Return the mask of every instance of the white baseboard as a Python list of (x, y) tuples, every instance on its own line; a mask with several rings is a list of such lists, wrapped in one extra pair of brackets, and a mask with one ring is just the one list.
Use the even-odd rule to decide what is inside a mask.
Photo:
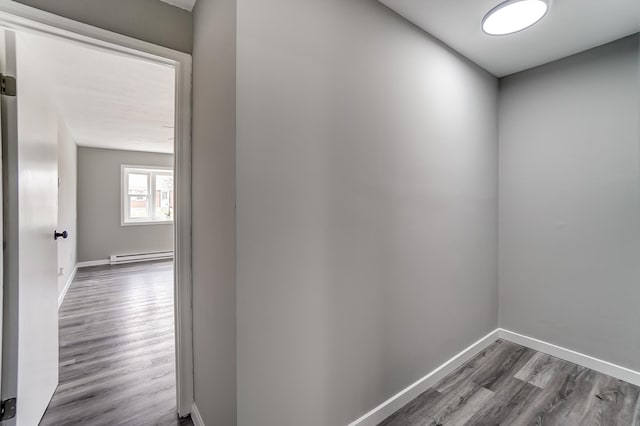
[(107, 265), (111, 264), (109, 259), (103, 259), (105, 260), (100, 260), (88, 261), (78, 262), (77, 267), (78, 268), (79, 268), (102, 265)]
[(191, 418), (194, 425), (195, 426), (205, 426), (204, 422), (199, 412), (195, 403), (195, 402), (192, 403), (191, 414)]
[(78, 268), (78, 265), (76, 265), (65, 283), (61, 293), (59, 294), (58, 299), (58, 309), (60, 309), (66, 295), (75, 276)]
[(569, 362), (583, 366), (627, 382), (636, 385), (640, 386), (640, 372), (636, 371), (569, 349), (562, 347), (520, 334), (503, 329), (499, 329), (499, 338), (524, 346)]
[[(530, 337), (503, 329), (498, 328), (470, 346), (425, 376), (347, 426), (375, 426), (406, 404), (434, 385), (447, 375), (468, 361), (496, 340), (501, 339), (515, 343), (558, 358), (580, 365), (638, 386), (640, 386), (640, 372), (629, 369), (606, 361)], [(198, 426), (198, 423), (194, 420), (194, 424)]]
[(446, 376), (471, 359), (498, 339), (498, 328), (468, 347), (422, 378), (348, 425), (349, 426), (376, 426), (381, 422), (403, 406), (424, 392)]

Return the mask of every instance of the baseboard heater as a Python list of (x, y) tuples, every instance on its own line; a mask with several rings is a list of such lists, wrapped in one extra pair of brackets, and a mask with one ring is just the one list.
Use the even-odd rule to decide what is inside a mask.
[(132, 254), (128, 254), (114, 255), (110, 256), (110, 264), (113, 265), (127, 263), (139, 262), (156, 260), (173, 259), (174, 255), (174, 251), (164, 251), (160, 252), (152, 252)]

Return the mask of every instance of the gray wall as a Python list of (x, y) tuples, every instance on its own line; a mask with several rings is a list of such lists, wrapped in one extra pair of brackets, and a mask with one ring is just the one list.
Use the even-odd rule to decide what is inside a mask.
[(58, 127), (58, 177), (59, 181), (58, 194), (58, 231), (68, 231), (70, 236), (66, 239), (59, 239), (57, 244), (58, 250), (58, 266), (59, 270), (58, 283), (59, 295), (70, 277), (77, 262), (77, 148), (76, 143), (63, 120), (59, 118)]
[(139, 39), (188, 53), (192, 52), (192, 16), (190, 12), (156, 0), (14, 0), (17, 2), (68, 18)]
[(194, 11), (193, 112), (192, 194), (193, 256), (192, 260), (193, 276), (194, 393), (196, 403), (207, 425), (236, 425), (236, 338), (235, 235), (235, 153), (236, 9), (236, 0), (199, 0)]
[(237, 258), (238, 425), (344, 425), (378, 405), (497, 327), (497, 80), (432, 39), (373, 0), (238, 0), (237, 105)]
[(639, 308), (640, 289), (640, 129), (639, 38), (635, 36), (529, 71), (501, 80), (500, 118), (500, 322), (503, 327), (637, 370), (640, 366)]
[(173, 167), (173, 155), (166, 154), (78, 147), (78, 262), (108, 259), (110, 255), (155, 251), (173, 250), (173, 224), (142, 225), (134, 226), (121, 226), (121, 165)]

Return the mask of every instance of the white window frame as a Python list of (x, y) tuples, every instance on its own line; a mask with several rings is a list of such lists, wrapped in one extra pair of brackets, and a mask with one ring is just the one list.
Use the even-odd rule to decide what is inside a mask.
[[(121, 165), (121, 190), (120, 194), (121, 202), (121, 226), (155, 225), (166, 224), (174, 224), (174, 218), (167, 219), (155, 218), (154, 214), (156, 193), (155, 188), (155, 177), (159, 175), (169, 175), (175, 178), (173, 168), (169, 167), (146, 166), (128, 165)], [(137, 219), (129, 217), (130, 209), (129, 210), (130, 197), (128, 190), (127, 176), (131, 173), (138, 174), (144, 174), (148, 176), (148, 195), (149, 217)], [(174, 190), (174, 210), (175, 208), (175, 188)]]

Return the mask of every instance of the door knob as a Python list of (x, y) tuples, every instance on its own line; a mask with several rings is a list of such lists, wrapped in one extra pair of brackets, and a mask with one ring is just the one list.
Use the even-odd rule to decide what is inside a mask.
[(54, 240), (56, 240), (60, 237), (64, 238), (65, 240), (68, 236), (68, 232), (67, 231), (63, 231), (62, 233), (57, 232), (59, 231), (54, 231)]

